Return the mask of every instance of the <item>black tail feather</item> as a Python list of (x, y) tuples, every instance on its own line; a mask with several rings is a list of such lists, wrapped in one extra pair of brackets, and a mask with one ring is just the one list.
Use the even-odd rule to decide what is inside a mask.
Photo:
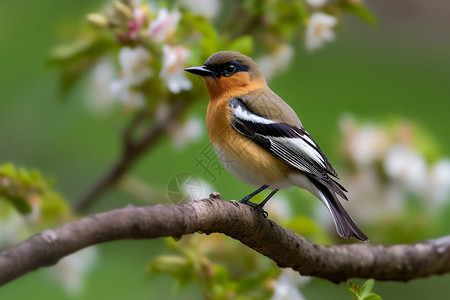
[(345, 238), (349, 238), (353, 236), (362, 241), (369, 241), (368, 237), (361, 231), (344, 208), (337, 197), (336, 193), (334, 191), (312, 178), (310, 178), (316, 187), (323, 195), (325, 199), (321, 199), (322, 201), (326, 201), (325, 205), (329, 204), (328, 205), (330, 211), (332, 215), (337, 231), (339, 235)]

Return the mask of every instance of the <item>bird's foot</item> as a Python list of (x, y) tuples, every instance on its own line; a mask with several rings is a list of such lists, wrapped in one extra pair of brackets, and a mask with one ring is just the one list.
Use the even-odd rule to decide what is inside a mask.
[(263, 208), (260, 204), (255, 203), (251, 202), (244, 197), (243, 199), (238, 202), (248, 205), (253, 208), (253, 209), (258, 211), (264, 218), (267, 218), (268, 216), (268, 214)]
[(258, 211), (259, 211), (259, 212), (265, 219), (266, 217), (267, 219), (268, 215), (267, 211), (264, 210), (262, 206), (258, 205), (254, 208), (254, 209)]

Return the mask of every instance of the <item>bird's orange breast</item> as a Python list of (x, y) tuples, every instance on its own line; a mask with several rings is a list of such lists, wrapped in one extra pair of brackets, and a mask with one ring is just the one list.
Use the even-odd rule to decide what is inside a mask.
[[(248, 138), (239, 133), (231, 124), (232, 111), (229, 105), (229, 98), (221, 98), (210, 101), (208, 106), (206, 123), (209, 136), (211, 143), (227, 155), (227, 158), (219, 157), (226, 168), (242, 181), (247, 181), (243, 178), (239, 178), (238, 174), (233, 173), (232, 169), (240, 168), (244, 168), (253, 173), (255, 177), (259, 177), (261, 184), (266, 184), (270, 185), (282, 180), (292, 171), (292, 168), (256, 144)], [(252, 184), (248, 179), (247, 183)]]

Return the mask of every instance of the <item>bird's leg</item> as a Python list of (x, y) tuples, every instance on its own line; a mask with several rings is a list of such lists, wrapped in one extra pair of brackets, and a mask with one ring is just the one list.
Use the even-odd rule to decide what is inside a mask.
[(256, 195), (267, 188), (268, 188), (268, 185), (264, 185), (262, 186), (253, 192), (243, 198), (238, 202), (242, 203), (247, 204), (250, 206), (255, 207), (257, 204), (250, 202), (249, 200)]
[(266, 218), (268, 217), (268, 213), (263, 209), (263, 206), (267, 203), (268, 199), (269, 201), (273, 195), (279, 191), (279, 189), (275, 189), (259, 204), (255, 207), (253, 208), (257, 210)]
[(259, 188), (255, 191), (245, 197), (241, 200), (238, 202), (246, 204), (257, 210), (266, 218), (267, 218), (268, 214), (263, 208), (263, 207), (272, 196), (277, 192), (278, 192), (278, 189), (273, 190), (260, 204), (257, 204), (249, 201), (250, 199), (268, 187), (267, 185), (263, 185), (263, 186)]

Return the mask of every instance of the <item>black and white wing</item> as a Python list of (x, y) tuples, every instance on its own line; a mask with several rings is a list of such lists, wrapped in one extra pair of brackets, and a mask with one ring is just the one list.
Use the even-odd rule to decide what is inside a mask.
[(331, 177), (338, 178), (337, 174), (322, 151), (309, 134), (301, 126), (299, 121), (299, 126), (294, 126), (281, 122), (274, 121), (256, 114), (246, 105), (244, 100), (239, 98), (235, 98), (230, 101), (230, 106), (232, 110), (232, 116), (231, 121), (232, 125), (238, 132), (247, 137), (264, 149), (279, 159), (304, 173), (314, 185), (318, 196), (332, 214), (338, 234), (347, 238), (354, 236), (363, 241), (368, 241), (368, 237), (361, 231), (346, 211), (336, 196), (338, 195), (347, 200), (345, 193), (347, 190)]
[(329, 176), (338, 178), (337, 174), (322, 151), (309, 134), (301, 127), (293, 126), (264, 118), (252, 112), (241, 99), (235, 98), (230, 101), (230, 105), (233, 113), (231, 121), (233, 127), (239, 132), (281, 160), (295, 168), (305, 173), (326, 186), (330, 188), (346, 200), (346, 189)]

